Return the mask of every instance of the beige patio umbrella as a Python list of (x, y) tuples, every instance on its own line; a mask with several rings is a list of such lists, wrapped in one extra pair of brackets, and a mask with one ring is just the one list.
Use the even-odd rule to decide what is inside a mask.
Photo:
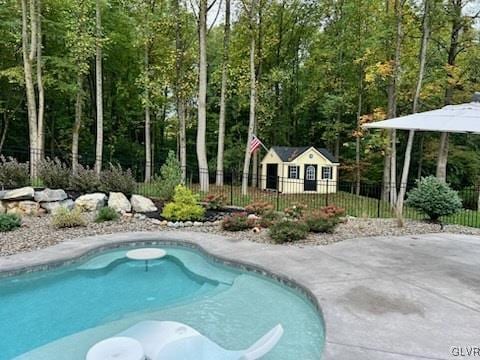
[(469, 133), (480, 134), (480, 92), (476, 92), (473, 97), (472, 102), (455, 105), (448, 105), (439, 109), (409, 115), (363, 125), (364, 128), (388, 129), (393, 130), (408, 130), (409, 134), (407, 143), (399, 193), (397, 199), (396, 208), (397, 216), (401, 218), (403, 211), (403, 207), (410, 164), (415, 131), (447, 132), (452, 133)]

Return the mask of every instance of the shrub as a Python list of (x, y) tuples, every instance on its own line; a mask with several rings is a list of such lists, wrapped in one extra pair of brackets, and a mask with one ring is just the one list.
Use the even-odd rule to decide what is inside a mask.
[(315, 211), (308, 214), (303, 218), (308, 227), (310, 232), (321, 233), (332, 233), (335, 228), (339, 223), (339, 219), (336, 217), (330, 217), (325, 213), (321, 211)]
[(432, 176), (425, 177), (418, 181), (416, 188), (415, 188), (408, 192), (408, 197), (406, 201), (406, 205), (416, 209), (424, 213), (433, 221), (437, 221), (440, 217), (452, 214), (458, 211), (462, 208), (462, 202), (457, 192), (451, 189), (449, 185)]
[(117, 220), (119, 217), (119, 215), (116, 210), (110, 207), (104, 207), (99, 210), (99, 211), (95, 219), (95, 222), (99, 223), (101, 222)]
[(297, 221), (286, 220), (282, 220), (272, 225), (269, 230), (270, 237), (274, 240), (274, 242), (280, 244), (286, 242), (298, 241), (307, 237), (309, 229), (305, 223)]
[(7, 188), (17, 188), (27, 186), (30, 184), (29, 169), (29, 163), (20, 163), (15, 159), (11, 157), (6, 158), (2, 154), (0, 157), (0, 186)]
[(283, 218), (283, 214), (279, 212), (272, 211), (268, 211), (262, 215), (258, 221), (258, 223), (261, 227), (265, 228), (269, 228), (270, 227), (275, 223), (279, 221)]
[(224, 206), (226, 199), (224, 195), (216, 194), (211, 194), (207, 196), (203, 200), (206, 204), (206, 208), (209, 209), (215, 210), (220, 208)]
[(110, 163), (108, 168), (100, 173), (101, 190), (105, 192), (121, 192), (127, 196), (132, 195), (135, 190), (136, 182), (134, 178), (130, 169), (123, 170), (120, 165), (114, 165)]
[(260, 216), (265, 213), (268, 212), (273, 211), (273, 205), (267, 202), (257, 201), (259, 202), (254, 202), (250, 204), (245, 207), (245, 211), (250, 214), (254, 214)]
[(166, 201), (171, 200), (174, 195), (175, 190), (177, 185), (181, 184), (182, 180), (182, 175), (181, 166), (175, 155), (174, 151), (169, 151), (166, 161), (162, 166), (160, 170), (160, 176), (155, 178), (152, 185), (153, 185), (159, 198)]
[(88, 167), (84, 167), (79, 164), (77, 168), (76, 174), (72, 174), (70, 180), (70, 188), (75, 191), (82, 193), (88, 193), (97, 192), (101, 190), (102, 186), (99, 178), (94, 170)]
[(21, 217), (16, 214), (0, 214), (0, 232), (6, 232), (11, 231), (21, 226)]
[(70, 181), (71, 171), (69, 167), (58, 158), (50, 159), (51, 158), (46, 158), (39, 163), (38, 171), (38, 175), (42, 182), (44, 186), (54, 189), (67, 189), (70, 185)]
[(52, 223), (55, 227), (60, 228), (71, 228), (75, 227), (86, 226), (86, 222), (80, 209), (78, 208), (71, 210), (65, 207), (60, 207), (53, 213)]
[(174, 194), (173, 198), (173, 202), (166, 204), (162, 212), (162, 216), (166, 219), (176, 221), (199, 220), (203, 218), (205, 210), (202, 206), (198, 205), (199, 196), (193, 193), (183, 185), (177, 185)]
[(253, 228), (255, 225), (255, 219), (248, 219), (248, 214), (245, 212), (240, 212), (238, 213), (234, 213), (230, 215), (225, 217), (222, 221), (222, 229), (229, 231), (242, 231)]
[(331, 233), (340, 222), (340, 217), (345, 214), (345, 210), (341, 208), (334, 205), (328, 205), (330, 206), (323, 207), (319, 210), (313, 211), (305, 215), (303, 219), (309, 228), (310, 232), (321, 233)]
[(286, 216), (292, 219), (296, 220), (302, 218), (306, 209), (307, 209), (307, 206), (303, 204), (294, 204), (294, 205), (288, 208), (284, 209), (284, 212)]

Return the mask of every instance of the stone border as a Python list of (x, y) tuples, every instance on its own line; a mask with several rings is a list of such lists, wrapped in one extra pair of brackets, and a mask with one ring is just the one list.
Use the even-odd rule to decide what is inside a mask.
[[(0, 257), (0, 279), (7, 277), (42, 271), (50, 270), (64, 266), (72, 265), (102, 252), (118, 248), (152, 245), (170, 246), (196, 250), (210, 262), (263, 276), (289, 288), (305, 298), (316, 310), (324, 330), (324, 345), (327, 341), (327, 331), (323, 313), (318, 299), (310, 289), (287, 274), (280, 274), (269, 270), (265, 267), (253, 262), (235, 260), (230, 256), (215, 254), (215, 249), (211, 249), (212, 245), (205, 242), (205, 234), (201, 233), (180, 232), (141, 232), (123, 233), (85, 237), (81, 237), (39, 250), (25, 253), (21, 253), (5, 257)], [(208, 234), (210, 242), (214, 243), (218, 249), (219, 244), (226, 246), (233, 245), (232, 241), (220, 235)]]

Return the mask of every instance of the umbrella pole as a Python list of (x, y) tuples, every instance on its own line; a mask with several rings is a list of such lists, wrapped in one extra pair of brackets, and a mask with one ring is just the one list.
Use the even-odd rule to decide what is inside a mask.
[(413, 130), (409, 130), (408, 140), (405, 152), (405, 156), (400, 186), (399, 194), (397, 200), (396, 208), (397, 218), (399, 226), (403, 226), (403, 205), (406, 192), (407, 188), (408, 177), (410, 164), (411, 160), (411, 154), (413, 146), (414, 135), (415, 131)]

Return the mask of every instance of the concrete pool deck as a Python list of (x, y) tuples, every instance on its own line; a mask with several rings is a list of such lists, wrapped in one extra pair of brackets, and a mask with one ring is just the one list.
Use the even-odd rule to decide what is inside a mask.
[(471, 347), (480, 347), (480, 237), (442, 233), (429, 235), (365, 238), (345, 241), (327, 246), (280, 246), (233, 240), (217, 235), (179, 231), (174, 232), (140, 233), (126, 233), (74, 239), (42, 250), (0, 258), (0, 273), (14, 272), (25, 268), (66, 261), (100, 247), (107, 247), (127, 243), (161, 241), (187, 242), (198, 245), (211, 255), (260, 268), (294, 281), (306, 288), (314, 295), (322, 309), (326, 325), (326, 345), (323, 360), (360, 360), (456, 359), (457, 350), (465, 353)]

